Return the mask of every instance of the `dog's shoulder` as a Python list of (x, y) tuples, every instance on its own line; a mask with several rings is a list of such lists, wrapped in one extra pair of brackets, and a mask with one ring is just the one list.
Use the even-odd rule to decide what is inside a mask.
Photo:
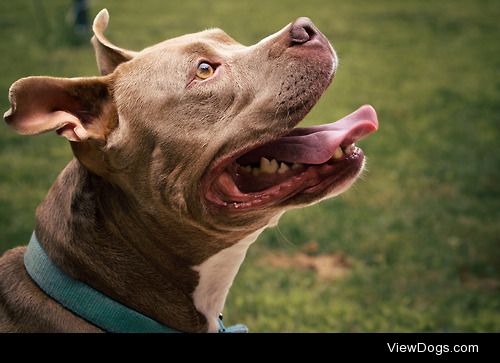
[(24, 265), (24, 254), (27, 247), (17, 247), (4, 253), (0, 258), (0, 332), (100, 332), (99, 329), (73, 314), (43, 292), (32, 280), (26, 271)]

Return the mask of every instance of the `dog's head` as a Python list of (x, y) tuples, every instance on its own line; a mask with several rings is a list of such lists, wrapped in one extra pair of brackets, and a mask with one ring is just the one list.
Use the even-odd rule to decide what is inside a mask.
[(28, 77), (15, 82), (10, 90), (11, 109), (5, 114), (5, 120), (21, 134), (37, 134), (52, 130), (70, 140), (75, 156), (87, 169), (119, 187), (145, 209), (163, 216), (169, 215), (191, 224), (219, 231), (260, 229), (287, 208), (310, 204), (342, 192), (354, 182), (364, 166), (364, 154), (353, 142), (377, 129), (376, 115), (371, 107), (366, 106), (336, 123), (306, 128), (293, 128), (313, 107), (333, 79), (337, 66), (337, 56), (328, 41), (308, 18), (300, 18), (276, 33), (249, 47), (241, 45), (222, 31), (214, 29), (174, 38), (137, 52), (122, 49), (109, 42), (103, 34), (108, 22), (108, 13), (103, 9), (94, 22), (94, 45), (102, 77), (65, 79), (45, 77)]

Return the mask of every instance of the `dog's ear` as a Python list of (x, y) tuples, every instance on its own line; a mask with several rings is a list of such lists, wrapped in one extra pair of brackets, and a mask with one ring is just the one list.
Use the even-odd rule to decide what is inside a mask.
[(107, 9), (103, 9), (97, 15), (93, 23), (93, 29), (94, 35), (91, 40), (91, 41), (96, 53), (97, 64), (102, 75), (106, 75), (112, 73), (117, 66), (122, 63), (130, 60), (138, 53), (120, 48), (114, 45), (104, 36), (104, 32), (107, 27), (109, 20), (109, 14)]
[(72, 78), (28, 77), (16, 81), (9, 90), (9, 99), (12, 107), (4, 114), (5, 121), (19, 133), (25, 135), (34, 135), (50, 131), (54, 131), (71, 141), (78, 142), (88, 140), (104, 141), (109, 133), (117, 124), (116, 109), (110, 91), (110, 77)]

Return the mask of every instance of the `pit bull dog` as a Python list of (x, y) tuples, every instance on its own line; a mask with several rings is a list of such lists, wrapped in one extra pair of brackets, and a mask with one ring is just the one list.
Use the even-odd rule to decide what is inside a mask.
[[(364, 106), (337, 122), (305, 128), (294, 128), (306, 115), (331, 83), (338, 65), (337, 56), (327, 39), (308, 18), (299, 18), (276, 33), (249, 47), (241, 45), (221, 30), (212, 29), (167, 40), (138, 52), (123, 49), (111, 43), (103, 34), (109, 19), (108, 11), (102, 10), (94, 21), (92, 42), (101, 76), (85, 78), (26, 77), (14, 83), (9, 92), (11, 107), (4, 116), (9, 126), (22, 135), (33, 135), (53, 131), (69, 140), (74, 156), (55, 182), (37, 211), (33, 238), (28, 247), (19, 247), (6, 252), (0, 259), (0, 332), (79, 332), (136, 331), (125, 322), (134, 318), (181, 332), (223, 332), (219, 318), (229, 289), (249, 246), (266, 227), (275, 225), (285, 211), (339, 195), (351, 186), (363, 170), (365, 159), (363, 152), (354, 143), (379, 127), (376, 114), (372, 106)], [(109, 324), (123, 324), (121, 330), (99, 322), (117, 310), (125, 312)]]

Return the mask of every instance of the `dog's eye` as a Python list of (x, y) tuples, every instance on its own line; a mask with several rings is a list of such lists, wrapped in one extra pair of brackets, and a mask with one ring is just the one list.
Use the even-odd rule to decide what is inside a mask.
[(210, 64), (203, 62), (199, 64), (196, 72), (196, 76), (201, 79), (206, 79), (213, 75), (214, 71), (214, 69)]

